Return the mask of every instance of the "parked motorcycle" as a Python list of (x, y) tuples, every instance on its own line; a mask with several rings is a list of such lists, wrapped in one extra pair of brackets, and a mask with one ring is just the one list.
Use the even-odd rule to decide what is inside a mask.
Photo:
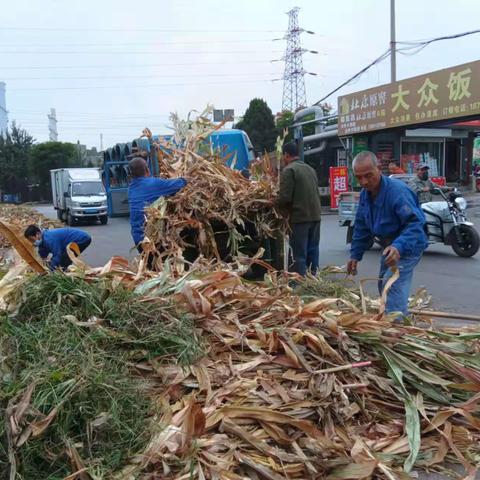
[(474, 227), (472, 222), (468, 222), (466, 214), (467, 202), (457, 190), (445, 194), (441, 189), (433, 189), (434, 193), (441, 195), (445, 201), (436, 201), (424, 203), (421, 206), (426, 218), (426, 227), (428, 238), (430, 243), (441, 243), (451, 246), (455, 253), (462, 257), (470, 257), (476, 254), (480, 247), (480, 238), (478, 233)]
[[(466, 212), (467, 202), (456, 189), (447, 193), (435, 188), (432, 192), (443, 197), (443, 201), (424, 202), (421, 206), (426, 218), (426, 231), (430, 244), (441, 243), (452, 247), (455, 253), (462, 257), (471, 257), (478, 252), (480, 245), (480, 237), (472, 223), (467, 220)], [(359, 192), (344, 192), (339, 199), (339, 225), (348, 227), (346, 242), (351, 243), (353, 236), (356, 210), (358, 206)], [(372, 239), (371, 247), (375, 241)]]

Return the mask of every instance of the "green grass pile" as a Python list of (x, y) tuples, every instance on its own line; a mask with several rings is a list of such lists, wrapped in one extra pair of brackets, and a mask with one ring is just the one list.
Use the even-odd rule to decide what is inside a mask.
[[(47, 415), (55, 407), (59, 410), (49, 427), (38, 437), (30, 437), (26, 443), (15, 449), (18, 478), (29, 479), (60, 479), (74, 472), (67, 449), (73, 444), (93, 478), (105, 478), (128, 462), (129, 458), (142, 449), (150, 437), (149, 420), (154, 413), (150, 395), (154, 386), (151, 381), (135, 373), (134, 365), (147, 359), (162, 356), (183, 364), (189, 364), (201, 355), (202, 351), (194, 330), (193, 321), (183, 314), (176, 314), (173, 305), (145, 299), (120, 286), (113, 287), (111, 282), (102, 280), (91, 283), (58, 273), (32, 279), (24, 288), (22, 302), (15, 315), (4, 316), (0, 322), (0, 356), (1, 360), (0, 411), (4, 419), (8, 405), (19, 401), (29, 385), (35, 385), (29, 408), (25, 417), (25, 427), (29, 422)], [(9, 468), (5, 422), (1, 421), (0, 478), (8, 478)]]

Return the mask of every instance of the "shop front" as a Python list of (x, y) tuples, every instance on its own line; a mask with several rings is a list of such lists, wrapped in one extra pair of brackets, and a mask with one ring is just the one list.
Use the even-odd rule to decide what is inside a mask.
[(361, 150), (371, 150), (376, 154), (380, 162), (382, 170), (387, 174), (389, 170), (389, 164), (393, 162), (406, 173), (413, 174), (419, 163), (427, 163), (430, 168), (431, 176), (439, 178), (439, 183), (467, 184), (471, 165), (471, 151), (476, 132), (476, 128), (466, 129), (428, 128), (418, 128), (413, 129), (395, 129), (384, 132), (373, 132), (368, 135), (352, 136), (352, 143), (358, 147), (352, 152), (353, 156)]
[(383, 171), (387, 174), (389, 165), (392, 161), (406, 173), (414, 173), (418, 163), (427, 163), (430, 168), (431, 176), (436, 178), (439, 183), (462, 184), (469, 185), (472, 172), (472, 157), (474, 140), (480, 133), (480, 61), (477, 61), (354, 93), (339, 98), (338, 134), (351, 148), (352, 157), (361, 150), (371, 150), (377, 155)]

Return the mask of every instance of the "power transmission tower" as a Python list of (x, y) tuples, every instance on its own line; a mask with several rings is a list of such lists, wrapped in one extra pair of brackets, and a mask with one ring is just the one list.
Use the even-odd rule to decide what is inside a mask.
[(305, 82), (305, 74), (315, 75), (314, 73), (306, 72), (303, 67), (303, 56), (304, 52), (315, 53), (319, 52), (305, 49), (302, 49), (300, 35), (304, 32), (314, 35), (314, 32), (305, 30), (299, 27), (298, 18), (299, 7), (295, 7), (288, 12), (289, 19), (288, 30), (284, 38), (287, 42), (286, 51), (284, 58), (285, 66), (283, 81), (284, 80), (282, 104), (282, 110), (295, 111), (307, 105)]

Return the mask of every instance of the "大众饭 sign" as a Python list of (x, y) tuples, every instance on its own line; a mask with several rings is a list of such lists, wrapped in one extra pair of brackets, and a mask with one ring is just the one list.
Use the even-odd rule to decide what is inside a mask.
[(338, 135), (343, 136), (414, 124), (434, 122), (440, 120), (465, 117), (480, 114), (480, 61), (469, 63), (437, 71), (339, 97), (338, 102)]

